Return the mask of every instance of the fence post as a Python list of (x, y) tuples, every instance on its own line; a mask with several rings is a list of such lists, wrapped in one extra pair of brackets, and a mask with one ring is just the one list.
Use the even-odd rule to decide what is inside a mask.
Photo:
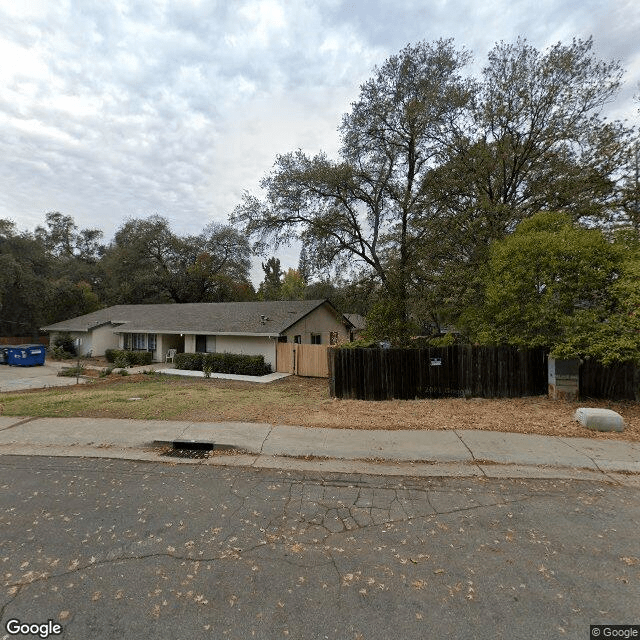
[(329, 391), (330, 397), (335, 397), (335, 365), (336, 349), (332, 347), (327, 349), (327, 360), (329, 379)]

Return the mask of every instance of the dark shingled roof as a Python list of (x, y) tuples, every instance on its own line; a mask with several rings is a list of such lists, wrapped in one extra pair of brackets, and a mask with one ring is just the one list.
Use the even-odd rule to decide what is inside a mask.
[(357, 330), (361, 330), (365, 329), (366, 325), (366, 319), (362, 315), (345, 313), (344, 316), (354, 327)]
[(320, 306), (325, 304), (340, 318), (334, 307), (326, 300), (312, 300), (308, 301), (284, 301), (205, 303), (163, 304), (118, 305), (44, 327), (48, 331), (86, 331), (106, 324), (119, 325), (116, 330), (124, 332), (166, 333), (233, 334), (260, 334), (269, 335), (280, 334), (293, 324)]

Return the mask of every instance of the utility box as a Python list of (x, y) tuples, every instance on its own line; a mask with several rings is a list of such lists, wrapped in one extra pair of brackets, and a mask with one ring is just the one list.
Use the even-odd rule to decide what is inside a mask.
[(46, 350), (44, 346), (32, 344), (33, 345), (23, 345), (8, 347), (7, 352), (7, 363), (11, 366), (39, 366), (44, 365), (45, 361)]
[(548, 394), (550, 399), (573, 400), (577, 400), (579, 393), (579, 374), (580, 360), (576, 358), (574, 359), (560, 359), (548, 358)]

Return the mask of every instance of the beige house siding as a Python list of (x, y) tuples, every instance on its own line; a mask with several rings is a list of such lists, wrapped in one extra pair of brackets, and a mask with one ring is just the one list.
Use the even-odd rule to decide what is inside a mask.
[(93, 329), (89, 335), (91, 335), (91, 341), (92, 345), (91, 350), (93, 356), (104, 356), (106, 349), (117, 349), (119, 344), (118, 336), (115, 334), (113, 326), (109, 325)]
[(237, 354), (256, 355), (263, 355), (266, 363), (270, 364), (274, 371), (276, 366), (276, 348), (277, 340), (272, 338), (257, 336), (230, 336), (218, 335), (216, 338), (215, 348), (217, 353), (223, 353), (225, 352)]
[(62, 333), (68, 333), (74, 341), (80, 339), (80, 344), (78, 350), (80, 356), (103, 356), (106, 349), (113, 348), (118, 348), (119, 343), (118, 336), (114, 334), (112, 326), (97, 327), (90, 331), (83, 332), (81, 331), (59, 332), (52, 331), (50, 334), (50, 345), (53, 345), (57, 337)]
[(289, 328), (284, 333), (287, 337), (287, 342), (293, 342), (296, 335), (300, 335), (302, 344), (311, 344), (311, 334), (321, 334), (321, 345), (330, 345), (330, 332), (338, 332), (338, 342), (349, 342), (349, 334), (343, 323), (336, 317), (336, 313), (326, 304), (317, 308)]
[[(206, 350), (210, 353), (227, 353), (251, 355), (263, 355), (266, 363), (269, 363), (275, 370), (276, 362), (276, 350), (275, 345), (277, 341), (275, 339), (263, 336), (250, 336), (208, 335), (206, 342)], [(195, 353), (196, 345), (196, 334), (186, 334), (184, 338), (184, 353)]]

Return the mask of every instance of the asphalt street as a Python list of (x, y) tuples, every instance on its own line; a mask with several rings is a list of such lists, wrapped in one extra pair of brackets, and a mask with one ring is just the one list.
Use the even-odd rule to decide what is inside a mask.
[(5, 455), (0, 458), (0, 563), (3, 586), (0, 598), (1, 633), (9, 619), (36, 624), (51, 620), (62, 627), (62, 639), (316, 638), (320, 639), (457, 638), (589, 638), (589, 624), (640, 622), (640, 488), (602, 482), (557, 479), (431, 478), (389, 477), (100, 459), (31, 457)]

